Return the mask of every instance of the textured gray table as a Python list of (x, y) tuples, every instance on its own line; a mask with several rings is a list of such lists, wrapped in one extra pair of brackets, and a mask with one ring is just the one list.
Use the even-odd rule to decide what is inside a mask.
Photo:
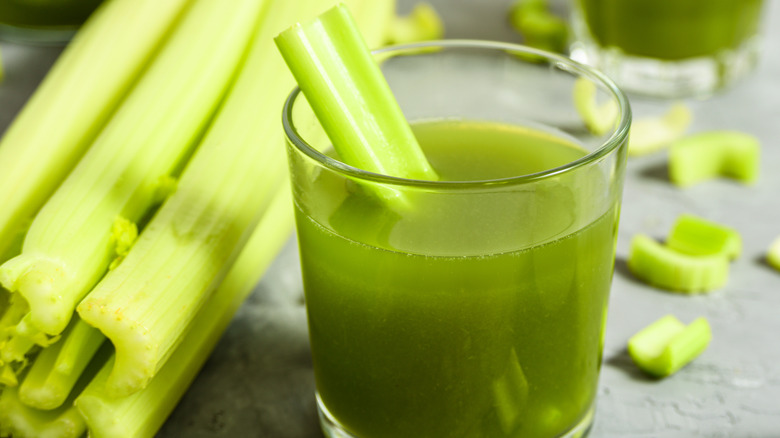
[[(749, 188), (730, 181), (718, 180), (680, 190), (667, 183), (665, 155), (661, 154), (629, 160), (597, 413), (591, 437), (780, 437), (780, 295), (780, 273), (768, 267), (762, 258), (770, 241), (780, 235), (780, 137), (780, 0), (768, 0), (765, 28), (764, 57), (755, 74), (712, 99), (687, 101), (695, 114), (691, 132), (715, 129), (736, 129), (757, 135), (763, 143), (762, 174), (758, 185)], [(295, 244), (291, 240), (239, 313), (185, 397), (160, 433), (160, 437), (245, 437), (304, 438), (321, 437), (317, 423), (305, 319)], [(663, 238), (676, 217), (688, 211), (737, 228), (744, 238), (744, 255), (731, 266), (731, 279), (725, 288), (704, 296), (675, 295), (645, 286), (632, 278), (625, 265), (630, 237), (639, 232)], [(624, 350), (627, 338), (645, 325), (670, 312), (687, 322), (698, 316), (706, 316), (712, 325), (714, 339), (707, 351), (692, 364), (666, 380), (651, 380), (636, 370)], [(0, 86), (0, 133), (4, 130), (60, 51), (0, 44), (7, 78)], [(505, 23), (504, 15), (509, 2), (505, 0), (432, 0), (447, 24), (447, 37), (522, 41)], [(631, 97), (635, 118), (662, 113), (669, 103)], [(406, 12), (414, 1), (400, 0), (399, 11)]]

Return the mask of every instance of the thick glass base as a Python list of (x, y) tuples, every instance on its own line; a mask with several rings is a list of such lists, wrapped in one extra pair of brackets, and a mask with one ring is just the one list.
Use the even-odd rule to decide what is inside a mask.
[(727, 50), (714, 57), (702, 57), (676, 61), (669, 61), (628, 55), (615, 48), (604, 49), (585, 42), (575, 43), (571, 49), (571, 57), (580, 62), (596, 67), (613, 79), (625, 91), (651, 96), (668, 98), (691, 97), (705, 97), (731, 84), (754, 69), (759, 55), (759, 43), (754, 39), (745, 43), (737, 50)]
[[(327, 409), (318, 395), (316, 396), (319, 417), (321, 428), (326, 438), (372, 438), (370, 437), (358, 437), (348, 432), (332, 415)], [(587, 436), (593, 423), (595, 414), (595, 402), (578, 423), (571, 429), (567, 432), (554, 438), (583, 438)]]

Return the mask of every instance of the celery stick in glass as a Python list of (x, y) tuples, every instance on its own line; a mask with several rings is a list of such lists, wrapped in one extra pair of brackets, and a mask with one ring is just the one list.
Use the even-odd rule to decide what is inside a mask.
[(114, 257), (114, 244), (111, 239), (112, 227), (119, 216), (135, 223), (152, 209), (158, 183), (167, 175), (176, 174), (190, 155), (236, 72), (258, 20), (263, 2), (248, 0), (231, 2), (231, 8), (210, 0), (198, 0), (187, 12), (154, 62), (75, 169), (36, 216), (25, 239), (22, 254), (0, 266), (0, 284), (25, 297), (30, 305), (33, 324), (41, 331), (52, 335), (60, 333), (68, 323), (77, 303), (101, 277)]
[[(434, 180), (438, 177), (425, 157), (388, 84), (345, 6), (340, 4), (324, 13), (312, 22), (296, 25), (278, 35), (275, 40), (280, 52), (342, 160), (349, 165), (379, 174), (415, 179)], [(405, 208), (407, 203), (403, 196), (395, 190), (386, 189), (377, 195), (397, 208)]]
[[(301, 10), (287, 7), (267, 9), (242, 71), (198, 149), (182, 174), (176, 190), (151, 220), (121, 264), (105, 276), (78, 306), (78, 312), (83, 319), (103, 332), (115, 346), (116, 356), (114, 367), (106, 383), (106, 391), (116, 396), (126, 396), (143, 388), (169, 358), (198, 311), (224, 276), (286, 173), (283, 136), (279, 125), (278, 112), (294, 82), (273, 42), (273, 36), (301, 16)], [(265, 105), (258, 110), (258, 102)]]
[(637, 119), (632, 123), (628, 151), (629, 156), (636, 156), (648, 154), (658, 151), (670, 145), (674, 142), (682, 137), (688, 128), (691, 122), (692, 116), (690, 109), (684, 104), (679, 102), (672, 105), (665, 115), (658, 117), (650, 117)]
[(738, 232), (732, 228), (689, 214), (682, 214), (676, 221), (666, 241), (666, 246), (682, 253), (692, 255), (711, 255), (720, 254), (725, 255), (730, 261), (738, 258), (742, 249), (742, 241)]
[(728, 177), (746, 184), (755, 183), (758, 177), (759, 171), (760, 145), (758, 139), (751, 135), (735, 131), (710, 131), (686, 137), (674, 143), (670, 149), (669, 162), (669, 177), (674, 184), (683, 187), (689, 186), (699, 182), (718, 177)]
[(647, 236), (639, 234), (632, 239), (628, 261), (628, 267), (635, 276), (651, 285), (674, 291), (686, 293), (708, 292), (721, 287), (727, 282), (728, 274), (728, 258), (725, 254), (707, 255), (689, 255), (681, 253), (667, 247)]
[(10, 126), (0, 142), (0, 191), (4, 205), (0, 212), (0, 263), (17, 254), (11, 248), (14, 241), (25, 232), (30, 220), (70, 172), (95, 138), (161, 46), (192, 0), (113, 0), (98, 8), (58, 59), (41, 84)]
[(672, 315), (667, 315), (648, 326), (630, 338), (628, 342), (628, 352), (632, 359), (643, 371), (658, 377), (663, 377), (671, 375), (689, 363), (703, 352), (712, 338), (709, 324), (705, 318), (698, 318), (686, 326)]

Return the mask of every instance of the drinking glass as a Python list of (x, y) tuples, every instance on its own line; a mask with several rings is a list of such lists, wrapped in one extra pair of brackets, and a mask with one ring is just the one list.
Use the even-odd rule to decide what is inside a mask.
[[(583, 436), (593, 419), (609, 293), (612, 276), (630, 116), (628, 100), (612, 81), (597, 71), (560, 56), (510, 44), (452, 40), (393, 47), (375, 52), (388, 82), (431, 163), (442, 178), (437, 181), (413, 180), (368, 172), (340, 162), (302, 94), (296, 89), (288, 98), (283, 111), (318, 405), (322, 428), (328, 437), (526, 437)], [(616, 109), (605, 130), (589, 130), (575, 102), (575, 88), (584, 82), (591, 86), (599, 105), (610, 104)], [(405, 202), (387, 203), (378, 193), (396, 192)]]

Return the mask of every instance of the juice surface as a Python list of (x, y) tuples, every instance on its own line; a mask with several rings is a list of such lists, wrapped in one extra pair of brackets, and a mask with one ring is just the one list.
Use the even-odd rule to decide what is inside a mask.
[(762, 0), (579, 0), (585, 20), (592, 36), (601, 46), (618, 48), (628, 54), (670, 60), (716, 55), (727, 50), (736, 49), (749, 38), (756, 34), (760, 19)]
[[(496, 211), (513, 194), (485, 200), (485, 207), (458, 211), (459, 203), (445, 200), (449, 207), (430, 201), (421, 206), (431, 226), (427, 233), (416, 229), (421, 219), (386, 213), (372, 203), (353, 201), (361, 192), (336, 194), (330, 223), (320, 223), (296, 206), (301, 257), (315, 375), (319, 396), (330, 413), (356, 437), (550, 437), (568, 431), (586, 414), (595, 395), (600, 360), (602, 332), (613, 264), (617, 212), (613, 209), (602, 213), (596, 220), (582, 226), (571, 226), (578, 204), (564, 194), (571, 189), (561, 184), (529, 194), (538, 198), (535, 226), (526, 228), (510, 208), (510, 215)], [(452, 180), (479, 180), (532, 173), (560, 166), (584, 155), (584, 151), (565, 141), (541, 132), (482, 123), (437, 122), (416, 126), (416, 133), (430, 161), (442, 178)], [(479, 230), (497, 230), (503, 241), (487, 239), (496, 252), (481, 243)]]

